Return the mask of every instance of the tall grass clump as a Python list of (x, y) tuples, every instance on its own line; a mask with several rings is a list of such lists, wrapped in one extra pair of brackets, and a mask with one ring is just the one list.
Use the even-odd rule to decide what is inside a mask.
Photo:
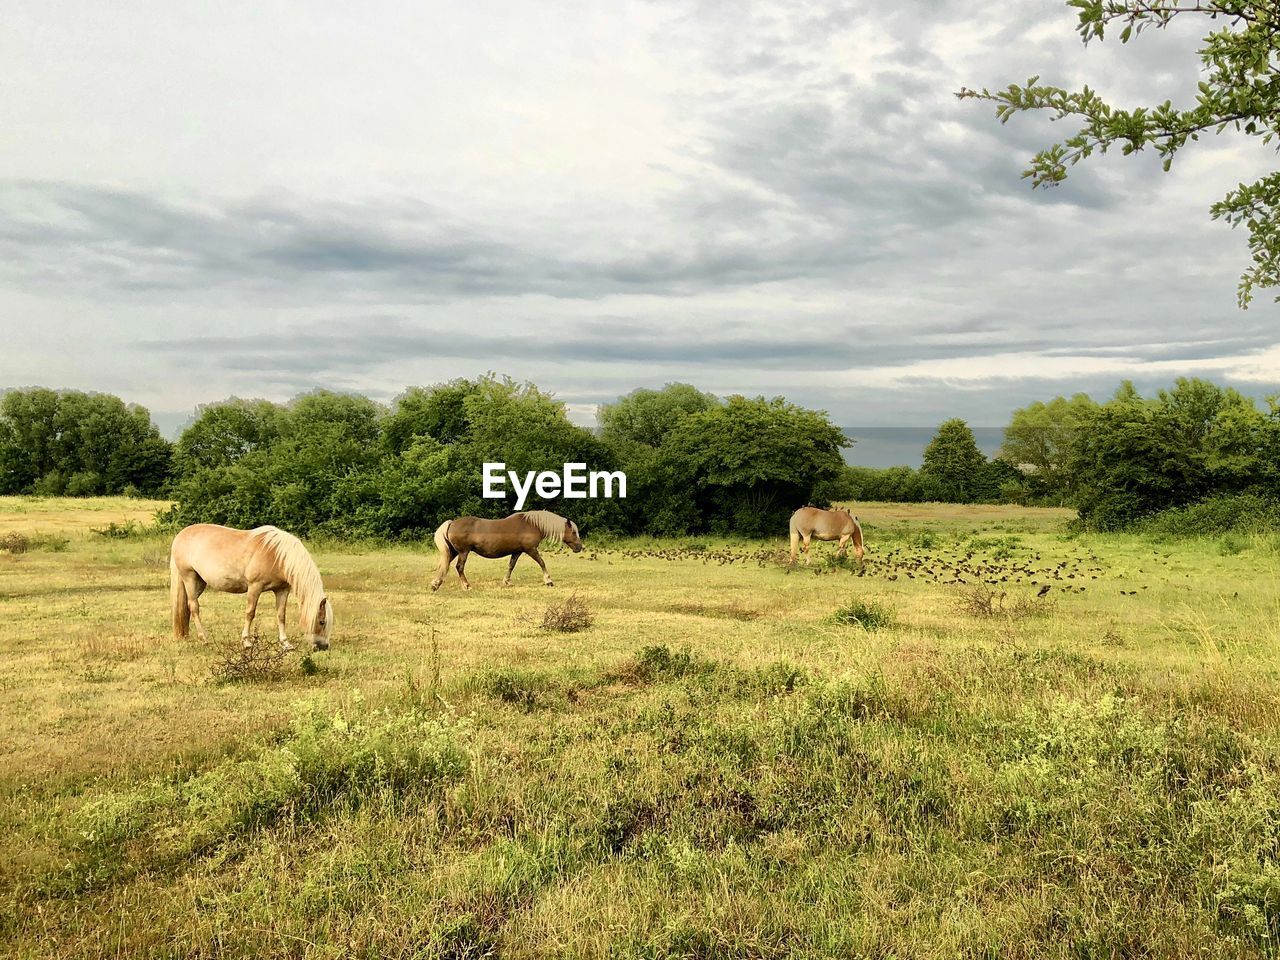
[(857, 626), (869, 631), (881, 629), (890, 625), (893, 621), (892, 611), (881, 603), (857, 598), (838, 608), (830, 617), (832, 623), (847, 626)]

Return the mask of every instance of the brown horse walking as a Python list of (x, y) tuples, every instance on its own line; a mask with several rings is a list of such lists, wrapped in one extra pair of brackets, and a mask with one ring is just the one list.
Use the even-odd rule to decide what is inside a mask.
[(554, 586), (538, 548), (544, 539), (553, 539), (563, 542), (575, 552), (581, 552), (582, 544), (576, 524), (550, 511), (528, 511), (514, 514), (504, 519), (490, 520), (466, 516), (441, 524), (433, 537), (441, 555), (440, 563), (431, 585), (433, 592), (440, 587), (452, 563), (456, 560), (456, 569), (465, 591), (471, 588), (464, 571), (468, 556), (474, 552), (485, 558), (511, 557), (503, 584), (509, 586), (514, 568), (521, 554), (528, 554), (542, 569), (545, 586)]
[(791, 564), (796, 562), (798, 545), (802, 539), (806, 565), (810, 562), (810, 539), (815, 538), (821, 541), (839, 540), (838, 552), (840, 556), (845, 556), (847, 544), (852, 540), (857, 560), (862, 563), (864, 555), (863, 536), (859, 521), (848, 508), (838, 508), (827, 510), (811, 506), (806, 506), (795, 511), (790, 520)]
[(170, 554), (172, 622), (175, 637), (186, 638), (193, 617), (200, 641), (209, 640), (200, 619), (199, 598), (205, 589), (248, 595), (242, 637), (245, 646), (251, 646), (258, 599), (264, 591), (275, 593), (279, 643), (283, 650), (292, 650), (285, 631), (287, 602), (291, 591), (298, 590), (301, 627), (316, 651), (328, 649), (333, 621), (333, 607), (326, 596), (319, 571), (303, 544), (293, 535), (269, 525), (246, 531), (212, 524), (195, 524), (180, 531), (174, 538)]

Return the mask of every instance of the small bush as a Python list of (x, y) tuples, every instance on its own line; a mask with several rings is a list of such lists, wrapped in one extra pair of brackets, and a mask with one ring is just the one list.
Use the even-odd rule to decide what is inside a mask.
[(586, 604), (574, 592), (561, 602), (551, 604), (546, 610), (540, 624), (540, 629), (566, 633), (576, 632), (589, 628), (594, 622), (594, 615)]
[(214, 681), (220, 684), (275, 681), (283, 678), (286, 653), (274, 642), (260, 642), (246, 648), (240, 640), (223, 645), (211, 668), (211, 674)]
[(859, 626), (866, 630), (876, 630), (890, 625), (893, 618), (890, 610), (877, 602), (856, 599), (835, 610), (830, 619), (834, 623), (847, 626)]
[(673, 651), (665, 645), (645, 646), (633, 657), (624, 663), (617, 669), (606, 674), (604, 678), (607, 682), (620, 682), (638, 684), (678, 679), (690, 675), (714, 672), (715, 664), (695, 658), (688, 649)]
[(55, 469), (49, 472), (36, 481), (33, 486), (32, 491), (35, 495), (43, 497), (55, 497), (64, 495), (67, 484), (67, 479), (61, 471)]
[(691, 672), (694, 665), (694, 658), (688, 649), (673, 652), (663, 644), (643, 647), (635, 659), (641, 674), (650, 679), (681, 677)]
[(962, 612), (974, 617), (985, 618), (999, 618), (1015, 620), (1049, 612), (1055, 604), (1044, 594), (1029, 596), (1018, 594), (1011, 599), (1006, 591), (998, 592), (991, 587), (979, 585), (964, 593), (959, 599), (957, 605)]
[(131, 520), (121, 523), (112, 521), (105, 527), (90, 530), (94, 535), (108, 539), (131, 539), (150, 535), (152, 531), (146, 528), (135, 520)]
[(81, 471), (72, 474), (67, 481), (65, 489), (65, 495), (73, 497), (93, 496), (103, 492), (103, 484), (102, 477), (95, 471)]
[(167, 569), (169, 565), (169, 553), (167, 549), (162, 548), (154, 550), (147, 550), (142, 553), (140, 557), (140, 561), (144, 566), (160, 569)]
[(49, 534), (28, 535), (13, 531), (0, 536), (0, 550), (15, 554), (39, 550), (50, 552), (63, 552), (70, 546), (70, 539)]
[(1244, 551), (1248, 545), (1244, 538), (1240, 535), (1233, 532), (1229, 532), (1223, 536), (1218, 546), (1218, 551), (1221, 556), (1231, 556), (1236, 555)]
[(549, 683), (545, 675), (516, 669), (500, 669), (483, 673), (473, 678), (469, 685), (489, 696), (511, 705), (519, 707), (531, 713), (539, 704), (539, 693), (547, 691)]

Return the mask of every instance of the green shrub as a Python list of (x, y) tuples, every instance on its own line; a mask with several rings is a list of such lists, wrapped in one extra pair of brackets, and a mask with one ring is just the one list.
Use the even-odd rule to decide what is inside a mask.
[(310, 705), (302, 707), (287, 738), (277, 744), (259, 746), (243, 759), (229, 759), (185, 780), (158, 777), (129, 790), (107, 792), (88, 801), (76, 815), (79, 855), (68, 867), (67, 886), (76, 890), (110, 878), (123, 865), (122, 846), (142, 842), (134, 857), (162, 865), (194, 856), (250, 832), (285, 820), (300, 825), (370, 802), (395, 809), (462, 777), (469, 763), (460, 741), (464, 734), (461, 722), (424, 716), (417, 712), (380, 711), (358, 719)]
[(132, 539), (150, 536), (157, 532), (154, 528), (145, 527), (134, 519), (119, 523), (111, 520), (105, 527), (97, 528), (91, 528), (91, 532), (96, 536), (108, 539)]
[(834, 623), (847, 626), (858, 626), (866, 630), (876, 630), (890, 625), (893, 620), (892, 612), (879, 602), (855, 599), (834, 611), (830, 619)]
[(67, 481), (65, 489), (65, 495), (74, 497), (93, 496), (102, 493), (104, 488), (102, 477), (96, 471), (79, 471), (71, 475)]
[(531, 712), (539, 705), (539, 699), (550, 687), (550, 682), (546, 674), (539, 672), (509, 668), (501, 668), (480, 673), (468, 681), (468, 686), (488, 696)]
[(1280, 530), (1280, 501), (1259, 493), (1248, 492), (1237, 494), (1214, 496), (1186, 506), (1171, 508), (1144, 519), (1137, 527), (1139, 532), (1164, 535), (1183, 536), (1217, 535), (1231, 533), (1262, 533)]
[(612, 682), (647, 683), (665, 682), (692, 675), (708, 673), (715, 670), (715, 664), (696, 658), (688, 649), (675, 651), (664, 645), (653, 645), (644, 647), (633, 657), (616, 670), (606, 674), (605, 680)]

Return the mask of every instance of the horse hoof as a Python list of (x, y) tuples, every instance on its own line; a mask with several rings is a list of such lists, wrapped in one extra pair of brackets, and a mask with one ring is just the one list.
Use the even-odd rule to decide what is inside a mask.
[(442, 584), (437, 582), (431, 584), (431, 591), (436, 592)]
[(295, 650), (295, 647), (290, 643), (286, 641), (286, 642), (281, 643), (280, 647), (282, 652), (291, 652)]
[(252, 649), (253, 645), (253, 641), (249, 638), (242, 638), (242, 642), (243, 648), (247, 650)]
[(548, 581), (544, 581), (544, 585), (547, 587), (554, 587), (554, 582), (550, 580), (546, 580)]

